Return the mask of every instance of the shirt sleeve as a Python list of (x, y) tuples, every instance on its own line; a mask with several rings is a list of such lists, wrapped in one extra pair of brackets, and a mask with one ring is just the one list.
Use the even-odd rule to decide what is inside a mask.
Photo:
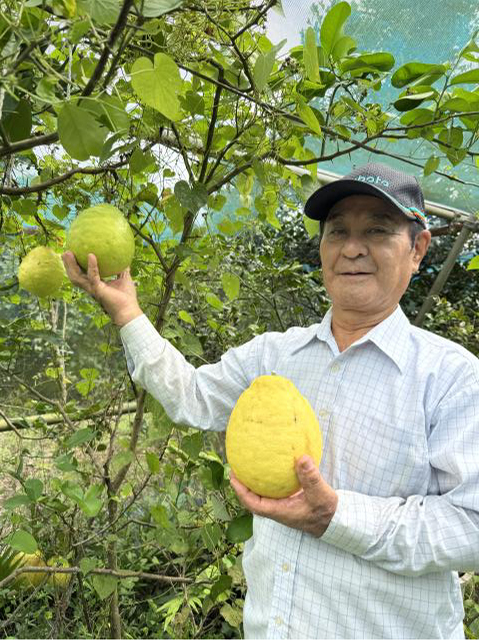
[(337, 510), (328, 528), (322, 537), (323, 541), (370, 561), (391, 572), (404, 575), (417, 575), (446, 570), (467, 571), (479, 569), (479, 389), (477, 384), (470, 384), (442, 399), (435, 413), (429, 439), (431, 474), (431, 495), (413, 495), (406, 498), (396, 497), (376, 497), (339, 489)]
[(248, 387), (259, 372), (263, 347), (263, 336), (258, 336), (242, 346), (228, 350), (218, 363), (205, 365), (196, 368), (188, 362), (180, 352), (158, 333), (146, 315), (141, 315), (120, 328), (120, 335), (125, 352), (128, 369), (133, 380), (160, 402), (167, 414), (174, 422), (202, 429), (219, 431), (225, 429), (231, 412), (240, 394)]

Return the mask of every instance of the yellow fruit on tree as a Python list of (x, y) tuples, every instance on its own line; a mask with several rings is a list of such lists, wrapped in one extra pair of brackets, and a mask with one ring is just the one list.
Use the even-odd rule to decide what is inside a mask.
[(289, 496), (300, 488), (294, 465), (296, 460), (304, 454), (311, 456), (317, 465), (320, 461), (322, 452), (322, 439), (320, 427), (313, 409), (291, 381), (280, 375), (264, 375), (256, 378), (248, 388), (240, 396), (231, 414), (226, 431), (226, 453), (227, 459), (236, 477), (252, 491), (265, 497), (278, 498)]
[[(50, 583), (57, 587), (65, 587), (69, 584), (72, 574), (68, 573), (54, 573), (50, 575), (49, 580)], [(52, 567), (70, 567), (69, 563), (64, 558), (58, 557), (51, 557), (47, 562), (47, 566)]]
[[(36, 587), (41, 584), (46, 574), (42, 572), (30, 572), (26, 573), (21, 573), (15, 581), (16, 586), (27, 586)], [(46, 566), (40, 551), (37, 551), (32, 554), (19, 553), (14, 557), (14, 561), (20, 559), (21, 561), (18, 566)]]
[(33, 249), (23, 258), (18, 271), (18, 278), (20, 287), (39, 297), (46, 297), (54, 295), (61, 287), (65, 273), (64, 267), (61, 257), (52, 248), (44, 246), (40, 246)]
[(134, 254), (135, 243), (133, 233), (126, 219), (119, 209), (112, 205), (103, 203), (91, 207), (80, 212), (71, 225), (66, 237), (66, 249), (73, 252), (77, 261), (83, 269), (87, 269), (89, 252), (95, 254), (98, 262), (99, 272), (102, 278), (118, 274), (131, 264)]

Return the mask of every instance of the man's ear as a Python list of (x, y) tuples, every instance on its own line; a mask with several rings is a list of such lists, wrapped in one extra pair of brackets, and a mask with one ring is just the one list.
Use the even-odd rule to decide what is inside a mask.
[(430, 231), (426, 229), (417, 234), (415, 239), (414, 254), (414, 262), (417, 263), (416, 266), (418, 268), (428, 249), (430, 245), (432, 237)]

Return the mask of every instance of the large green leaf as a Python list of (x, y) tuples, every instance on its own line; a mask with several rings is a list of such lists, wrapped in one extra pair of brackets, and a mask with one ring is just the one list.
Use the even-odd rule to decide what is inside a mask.
[(258, 91), (262, 91), (266, 85), (272, 70), (273, 70), (275, 59), (275, 51), (272, 49), (265, 54), (260, 53), (253, 68), (253, 78)]
[(391, 53), (384, 52), (378, 52), (374, 53), (369, 53), (345, 58), (341, 63), (341, 69), (344, 71), (348, 71), (365, 69), (367, 71), (373, 70), (385, 72), (390, 70), (395, 65), (395, 60)]
[(32, 117), (30, 105), (28, 101), (24, 99), (20, 99), (12, 109), (8, 111), (4, 108), (3, 114), (2, 123), (7, 134), (10, 142), (15, 142), (29, 137), (32, 126)]
[(137, 59), (131, 69), (131, 83), (135, 92), (144, 103), (158, 111), (171, 120), (175, 121), (181, 119), (182, 115), (178, 95), (182, 90), (183, 82), (180, 76), (179, 69), (173, 59), (161, 52), (154, 55), (154, 64), (148, 58), (142, 57)]
[(407, 111), (415, 108), (424, 101), (433, 99), (437, 95), (437, 91), (429, 86), (418, 85), (418, 86), (410, 88), (403, 92), (394, 103), (395, 108), (399, 111)]
[(91, 581), (95, 590), (102, 601), (112, 594), (116, 587), (118, 580), (115, 576), (105, 575), (100, 575), (96, 574), (91, 577)]
[(235, 543), (244, 542), (252, 536), (253, 532), (253, 521), (251, 513), (234, 518), (229, 524), (226, 532), (226, 536), (229, 541)]
[(88, 15), (89, 15), (94, 22), (100, 24), (113, 24), (117, 21), (121, 8), (122, 3), (121, 0), (77, 0), (77, 4), (80, 9)]
[(102, 150), (103, 143), (106, 136), (106, 129), (99, 125), (95, 118), (88, 111), (70, 103), (68, 103), (63, 106), (58, 116), (58, 132), (61, 144), (71, 157), (78, 160), (86, 160), (93, 156), (99, 156)]
[(429, 64), (418, 62), (410, 62), (401, 66), (393, 75), (391, 79), (392, 85), (397, 88), (401, 88), (424, 76), (430, 75), (437, 76), (436, 80), (446, 72), (446, 67), (443, 65)]
[(319, 82), (320, 78), (319, 73), (319, 64), (315, 30), (311, 27), (309, 27), (306, 32), (304, 49), (303, 54), (303, 60), (307, 77), (310, 81)]
[(340, 2), (328, 11), (321, 26), (320, 37), (322, 47), (326, 56), (330, 55), (335, 44), (343, 35), (343, 26), (350, 15), (351, 11), (350, 5), (346, 2)]
[[(141, 9), (141, 14), (146, 17), (151, 18), (158, 17), (175, 9), (181, 6), (184, 0), (145, 0)], [(136, 5), (141, 7), (141, 2)]]
[(461, 84), (479, 84), (479, 69), (472, 69), (472, 70), (462, 73), (454, 77), (450, 81), (450, 85)]
[(222, 276), (222, 287), (225, 293), (230, 300), (234, 300), (238, 297), (240, 289), (240, 282), (239, 278), (235, 274), (225, 272)]
[(36, 552), (38, 548), (37, 542), (33, 536), (28, 532), (23, 530), (18, 530), (13, 533), (8, 542), (10, 546), (20, 552), (31, 554)]

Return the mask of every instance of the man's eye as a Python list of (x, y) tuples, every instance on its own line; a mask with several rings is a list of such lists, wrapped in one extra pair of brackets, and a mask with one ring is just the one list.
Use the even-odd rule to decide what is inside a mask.
[(330, 235), (340, 235), (344, 233), (345, 231), (344, 229), (338, 228), (337, 228), (330, 229), (329, 234)]
[(388, 230), (385, 228), (378, 227), (374, 227), (369, 230), (370, 233), (379, 233), (379, 234), (383, 233), (387, 233)]

